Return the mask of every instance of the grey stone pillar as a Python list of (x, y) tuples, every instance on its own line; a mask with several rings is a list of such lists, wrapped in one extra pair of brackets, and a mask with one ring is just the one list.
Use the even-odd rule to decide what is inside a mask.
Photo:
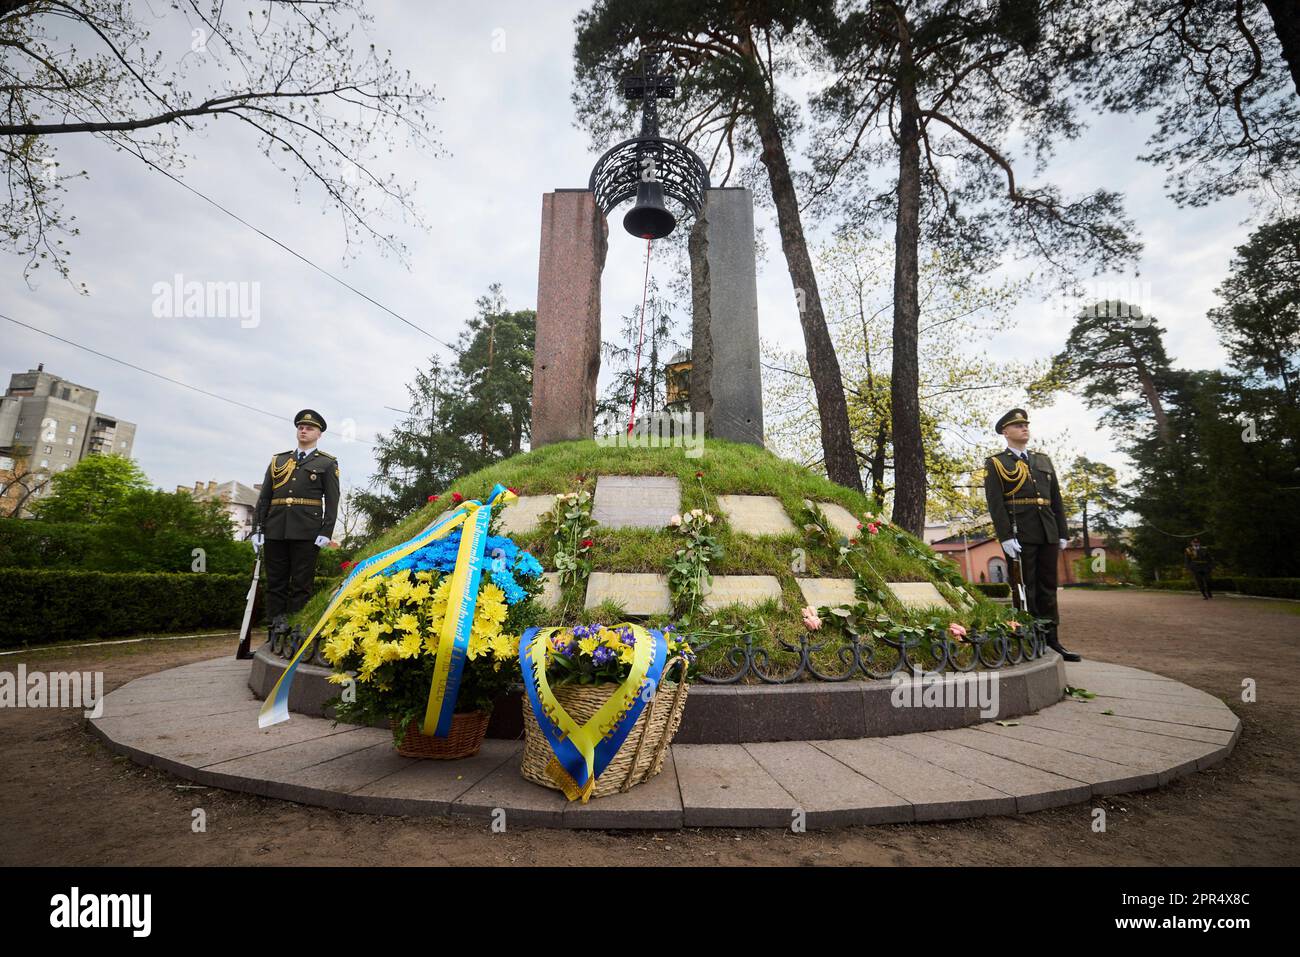
[(691, 410), (703, 414), (706, 435), (763, 446), (763, 422), (752, 192), (746, 188), (707, 189), (704, 209), (689, 237), (693, 297), (691, 393)]
[(600, 364), (600, 315), (601, 275), (606, 257), (608, 229), (605, 217), (595, 203), (594, 193), (585, 189), (562, 189), (543, 195), (543, 201), (532, 400), (531, 448), (536, 448), (552, 442), (593, 438), (597, 378)]

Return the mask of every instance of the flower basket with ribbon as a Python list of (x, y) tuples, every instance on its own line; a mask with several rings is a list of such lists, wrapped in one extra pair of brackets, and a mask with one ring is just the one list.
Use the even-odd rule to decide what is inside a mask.
[(525, 742), (521, 772), (528, 781), (562, 791), (572, 801), (624, 792), (661, 771), (666, 750), (677, 730), (684, 710), (694, 653), (670, 625), (662, 631), (633, 624), (595, 626), (529, 628), (520, 639), (519, 660), (525, 688), (524, 704)]
[(423, 757), (462, 757), (479, 750), (493, 702), (518, 680), (518, 635), (533, 613), (533, 599), (541, 590), (541, 567), (531, 555), (518, 549), (510, 539), (489, 534), (492, 509), (513, 501), (515, 494), (499, 484), (485, 503), (466, 501), (407, 541), (358, 563), (330, 600), (329, 605), (265, 702), (258, 721), (261, 728), (288, 719), (288, 694), (294, 671), (307, 649), (323, 641), (323, 657), (336, 669), (330, 680), (344, 688), (337, 709), (339, 719), (364, 723), (387, 719), (400, 753)]

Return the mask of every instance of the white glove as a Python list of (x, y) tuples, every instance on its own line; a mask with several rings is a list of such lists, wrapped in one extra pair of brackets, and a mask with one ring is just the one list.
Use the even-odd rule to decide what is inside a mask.
[(318, 535), (315, 540), (315, 546), (319, 548), (327, 546), (331, 540), (328, 536)]
[(265, 539), (264, 534), (259, 532), (252, 535), (251, 540), (255, 554), (259, 552), (264, 544)]
[(1061, 550), (1065, 550), (1068, 544), (1068, 540), (1063, 538), (1059, 540), (1059, 546)]
[(1000, 543), (1004, 551), (1010, 558), (1014, 559), (1018, 558), (1021, 552), (1021, 546), (1017, 539), (1013, 538)]

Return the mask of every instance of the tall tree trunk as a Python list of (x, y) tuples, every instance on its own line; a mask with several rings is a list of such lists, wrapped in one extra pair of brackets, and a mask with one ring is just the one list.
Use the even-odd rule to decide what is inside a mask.
[(828, 477), (839, 484), (862, 492), (862, 482), (853, 448), (842, 375), (827, 326), (800, 217), (796, 193), (769, 92), (765, 90), (754, 116), (762, 145), (761, 160), (768, 171), (770, 187), (776, 207), (782, 246), (796, 295), (802, 292), (800, 318), (804, 336), (807, 362), (818, 405), (824, 460)]
[(887, 436), (887, 429), (882, 421), (875, 437), (871, 465), (871, 492), (879, 507), (883, 509), (885, 491), (884, 490), (884, 476), (886, 468)]
[(1153, 414), (1161, 442), (1167, 447), (1171, 445), (1172, 438), (1170, 432), (1167, 414), (1164, 408), (1152, 374), (1145, 364), (1139, 360), (1136, 371), (1140, 384), (1141, 391)]
[(1091, 544), (1089, 531), (1088, 514), (1088, 503), (1085, 496), (1082, 509), (1082, 533), (1085, 559), (1090, 561), (1091, 557)]
[(900, 98), (898, 199), (896, 221), (894, 287), (893, 356), (891, 383), (891, 406), (895, 480), (893, 523), (917, 536), (923, 535), (926, 504), (926, 479), (919, 402), (918, 325), (919, 319), (918, 266), (920, 179), (919, 108), (916, 97), (915, 74), (907, 26), (900, 15), (900, 63), (898, 83)]
[(1298, 94), (1300, 94), (1300, 0), (1263, 0), (1272, 18), (1276, 35), (1281, 43), (1283, 55), (1287, 62)]

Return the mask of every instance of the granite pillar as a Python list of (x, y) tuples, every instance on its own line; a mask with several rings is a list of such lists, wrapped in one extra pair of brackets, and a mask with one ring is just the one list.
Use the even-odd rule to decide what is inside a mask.
[(703, 415), (705, 435), (763, 446), (763, 422), (752, 192), (745, 188), (706, 189), (704, 209), (691, 230), (688, 246), (692, 273), (692, 361), (690, 393), (692, 411)]
[(600, 321), (601, 275), (606, 258), (608, 231), (606, 220), (589, 189), (562, 189), (543, 195), (543, 200), (532, 402), (531, 448), (537, 448), (552, 442), (593, 438), (597, 378), (600, 364)]

